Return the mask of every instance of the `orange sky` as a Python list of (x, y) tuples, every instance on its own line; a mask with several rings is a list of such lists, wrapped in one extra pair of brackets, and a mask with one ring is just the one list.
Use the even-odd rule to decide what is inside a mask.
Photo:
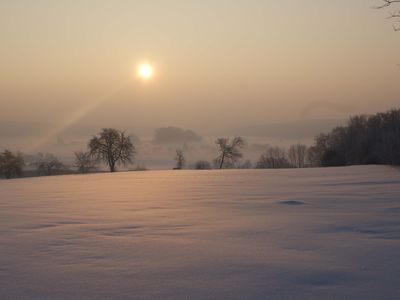
[[(272, 1), (266, 0), (220, 1), (154, 1), (99, 1), (2, 0), (0, 4), (0, 36), (1, 42), (0, 65), (0, 120), (16, 121), (83, 122), (101, 126), (125, 124), (141, 126), (155, 126), (172, 125), (197, 128), (259, 124), (307, 118), (346, 117), (350, 114), (385, 110), (398, 104), (400, 68), (396, 66), (400, 61), (400, 34), (392, 31), (390, 21), (385, 20), (388, 10), (377, 11), (370, 8), (380, 0), (338, 0)], [(155, 77), (145, 85), (134, 76), (137, 64), (144, 60), (154, 63)]]

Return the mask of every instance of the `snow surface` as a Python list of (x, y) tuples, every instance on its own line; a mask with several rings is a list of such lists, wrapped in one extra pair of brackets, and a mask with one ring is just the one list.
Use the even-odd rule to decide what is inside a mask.
[(64, 176), (20, 179), (0, 182), (0, 299), (400, 299), (400, 169), (375, 166), (361, 167), (290, 170), (159, 171)]

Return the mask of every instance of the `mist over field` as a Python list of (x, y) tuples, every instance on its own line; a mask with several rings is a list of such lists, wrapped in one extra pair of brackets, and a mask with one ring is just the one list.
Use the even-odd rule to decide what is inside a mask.
[[(292, 144), (300, 142), (311, 144), (315, 136), (321, 132), (328, 132), (333, 128), (345, 123), (345, 119), (312, 119), (308, 120), (265, 124), (244, 127), (226, 128), (218, 128), (211, 130), (183, 129), (175, 126), (155, 127), (137, 127), (120, 125), (120, 129), (124, 130), (132, 137), (134, 145), (138, 148), (138, 155), (136, 159), (136, 163), (152, 168), (172, 168), (175, 149), (185, 147), (188, 159), (193, 162), (199, 159), (213, 160), (215, 153), (214, 139), (219, 135), (226, 136), (243, 135), (247, 141), (247, 146), (245, 150), (245, 156), (255, 161), (264, 150), (266, 145), (287, 147)], [(94, 125), (87, 125), (77, 124), (64, 129), (56, 134), (51, 134), (53, 129), (57, 124), (34, 122), (0, 122), (0, 140), (11, 149), (20, 149), (28, 154), (45, 153), (52, 153), (60, 157), (67, 162), (73, 161), (73, 152), (86, 148), (88, 140), (103, 127), (108, 127), (100, 124)], [(162, 131), (157, 135), (157, 130), (165, 128), (170, 131)], [(184, 133), (190, 130), (191, 134)], [(42, 143), (36, 142), (43, 139)]]

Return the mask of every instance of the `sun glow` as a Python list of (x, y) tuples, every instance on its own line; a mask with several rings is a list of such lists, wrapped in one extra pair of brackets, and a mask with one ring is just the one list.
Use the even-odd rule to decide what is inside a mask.
[(150, 79), (153, 75), (153, 66), (148, 63), (143, 63), (139, 65), (138, 70), (138, 76), (143, 79)]

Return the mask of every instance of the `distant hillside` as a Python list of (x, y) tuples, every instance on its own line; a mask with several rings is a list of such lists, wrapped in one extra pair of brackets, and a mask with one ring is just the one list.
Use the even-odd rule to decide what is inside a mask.
[[(21, 138), (41, 136), (58, 125), (53, 123), (37, 122), (20, 122), (16, 121), (12, 122), (8, 121), (0, 121), (0, 138)], [(104, 123), (106, 124), (96, 125), (78, 124), (72, 125), (60, 131), (59, 136), (66, 137), (71, 137), (75, 138), (80, 137), (87, 137), (97, 133), (102, 127), (113, 127), (120, 128), (121, 130), (125, 130), (130, 134), (136, 134), (142, 136), (151, 136), (154, 130), (154, 128), (126, 126), (116, 126)]]
[(344, 124), (347, 120), (343, 119), (313, 119), (311, 120), (302, 120), (289, 122), (273, 123), (261, 125), (257, 125), (233, 129), (226, 133), (230, 135), (240, 135), (250, 137), (265, 137), (272, 138), (295, 139), (311, 138), (320, 133), (328, 132), (337, 126)]
[[(316, 135), (323, 132), (328, 132), (335, 127), (345, 123), (345, 119), (313, 119), (311, 120), (306, 120), (276, 123), (263, 124), (225, 130), (222, 130), (218, 128), (210, 129), (203, 133), (203, 136), (224, 136), (241, 135), (247, 137), (262, 137), (278, 139), (303, 139), (312, 138)], [(43, 135), (57, 125), (55, 124), (42, 122), (5, 122), (0, 121), (0, 139), (9, 138), (35, 138)], [(152, 137), (156, 128), (144, 127), (139, 127), (130, 125), (124, 126), (115, 126), (111, 124), (92, 125), (82, 124), (77, 124), (66, 128), (59, 133), (59, 136), (65, 138), (86, 138), (98, 132), (103, 127), (115, 127), (141, 137)], [(200, 135), (199, 137), (194, 140), (201, 140)]]

